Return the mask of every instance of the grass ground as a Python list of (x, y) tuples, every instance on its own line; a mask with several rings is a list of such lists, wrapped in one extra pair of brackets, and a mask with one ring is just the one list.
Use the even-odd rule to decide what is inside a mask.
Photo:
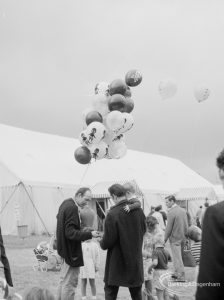
[[(23, 240), (15, 236), (5, 236), (3, 237), (7, 255), (10, 263), (14, 285), (16, 292), (22, 295), (26, 289), (32, 286), (42, 286), (48, 288), (56, 295), (60, 275), (59, 272), (54, 272), (50, 271), (46, 272), (34, 271), (32, 266), (36, 264), (36, 259), (34, 255), (33, 250), (37, 245), (41, 241), (49, 241), (49, 238), (45, 236), (32, 236), (28, 237)], [(104, 300), (103, 278), (105, 262), (106, 252), (101, 250), (101, 266), (99, 276), (96, 281), (98, 300)], [(186, 286), (184, 287), (175, 287), (176, 290), (184, 292), (185, 296), (181, 296), (180, 300), (190, 300), (194, 299), (192, 296), (194, 291), (193, 287)], [(118, 298), (124, 300), (130, 299), (129, 293), (127, 288), (120, 288)], [(194, 268), (186, 268), (186, 275), (188, 281), (192, 281), (194, 277)], [(78, 286), (77, 294), (76, 299), (81, 299), (80, 292), (80, 286)], [(90, 295), (90, 291), (88, 287), (87, 295)], [(91, 300), (91, 297), (87, 298)]]

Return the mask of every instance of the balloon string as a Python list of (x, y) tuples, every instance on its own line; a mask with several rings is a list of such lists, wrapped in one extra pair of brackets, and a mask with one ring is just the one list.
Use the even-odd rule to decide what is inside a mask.
[(80, 182), (79, 185), (81, 185), (86, 175), (90, 165), (90, 163), (89, 163), (86, 168), (84, 172)]

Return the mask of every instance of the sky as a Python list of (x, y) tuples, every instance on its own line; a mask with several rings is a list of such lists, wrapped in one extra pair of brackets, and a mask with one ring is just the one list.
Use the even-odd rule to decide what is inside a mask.
[[(135, 121), (133, 129), (126, 134), (126, 143), (128, 148), (173, 157), (179, 159), (207, 179), (214, 183), (219, 183), (215, 161), (218, 154), (224, 146), (223, 139), (224, 117), (224, 87), (223, 83), (224, 73), (224, 2), (220, 0), (138, 0), (74, 0), (1, 0), (0, 5), (0, 123), (37, 131), (77, 138), (82, 128), (82, 112), (90, 106), (96, 83), (103, 81), (109, 82), (118, 78), (124, 79), (126, 73), (131, 69), (138, 69), (143, 75), (142, 84), (132, 89), (135, 107), (132, 113)], [(158, 92), (159, 81), (169, 78), (176, 79), (178, 90), (174, 97), (162, 100)], [(212, 92), (206, 101), (198, 103), (193, 95), (194, 87), (199, 84), (205, 84)]]

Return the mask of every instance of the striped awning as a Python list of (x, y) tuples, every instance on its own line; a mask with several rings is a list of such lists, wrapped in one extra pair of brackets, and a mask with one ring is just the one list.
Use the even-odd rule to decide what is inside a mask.
[(214, 189), (211, 187), (201, 187), (199, 188), (186, 188), (180, 189), (180, 191), (175, 195), (177, 200), (200, 200), (211, 201), (218, 200), (217, 194), (216, 194)]

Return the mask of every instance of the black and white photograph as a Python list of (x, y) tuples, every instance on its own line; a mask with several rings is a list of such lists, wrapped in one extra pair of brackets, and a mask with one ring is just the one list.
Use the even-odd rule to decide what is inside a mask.
[(222, 137), (224, 102), (224, 2), (219, 0), (0, 0), (0, 299), (31, 300), (221, 300), (224, 295), (224, 141)]

